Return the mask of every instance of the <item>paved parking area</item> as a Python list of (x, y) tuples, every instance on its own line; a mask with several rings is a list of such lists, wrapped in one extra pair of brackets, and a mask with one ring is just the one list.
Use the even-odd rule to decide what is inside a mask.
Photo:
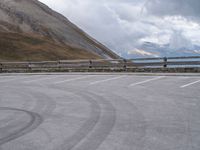
[(115, 74), (96, 74), (91, 75), (87, 74), (54, 74), (50, 75), (44, 74), (40, 74), (34, 75), (30, 74), (26, 75), (22, 74), (0, 75), (0, 149), (3, 150), (200, 150), (200, 76), (180, 76), (170, 76), (163, 74), (160, 76), (149, 75)]

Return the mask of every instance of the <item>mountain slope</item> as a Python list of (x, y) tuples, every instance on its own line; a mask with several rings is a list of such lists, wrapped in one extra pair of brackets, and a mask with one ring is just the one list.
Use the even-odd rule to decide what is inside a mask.
[(91, 59), (95, 59), (100, 58), (99, 56), (80, 48), (71, 47), (68, 45), (64, 45), (58, 44), (51, 40), (50, 39), (34, 35), (30, 35), (21, 33), (0, 33), (0, 60), (14, 61), (18, 60), (19, 61), (26, 61), (31, 60), (35, 61), (48, 60), (57, 60), (74, 59), (78, 59), (76, 58), (82, 59), (86, 59), (90, 58)]
[(110, 50), (103, 45), (92, 38), (83, 31), (76, 26), (63, 16), (50, 9), (50, 8), (40, 2), (36, 0), (1, 0), (0, 3), (0, 60), (46, 60), (69, 59), (80, 59), (103, 58), (118, 58), (118, 56)]

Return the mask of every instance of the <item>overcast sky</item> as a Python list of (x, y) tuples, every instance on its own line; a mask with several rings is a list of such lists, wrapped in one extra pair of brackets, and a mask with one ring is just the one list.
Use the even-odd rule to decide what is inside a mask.
[(74, 23), (76, 24), (92, 36), (119, 54), (126, 55), (136, 52), (146, 55), (154, 55), (139, 48), (145, 43), (143, 42), (151, 42), (160, 45), (169, 44), (169, 48), (174, 50), (183, 48), (193, 49), (194, 45), (200, 45), (200, 0), (40, 0), (55, 10), (61, 13)]

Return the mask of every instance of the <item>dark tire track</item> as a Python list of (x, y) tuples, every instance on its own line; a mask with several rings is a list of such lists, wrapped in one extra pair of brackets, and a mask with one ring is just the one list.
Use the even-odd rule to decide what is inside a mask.
[[(66, 90), (80, 97), (83, 97), (79, 100), (87, 101), (90, 104), (91, 110), (89, 118), (88, 118), (78, 131), (75, 132), (75, 134), (68, 138), (64, 140), (62, 145), (55, 149), (58, 150), (69, 150), (73, 149), (82, 150), (94, 150), (98, 148), (105, 140), (107, 137), (111, 132), (115, 124), (116, 118), (116, 111), (114, 106), (109, 102), (110, 100), (105, 99), (105, 98), (94, 93), (90, 93), (89, 91), (85, 90), (80, 91), (80, 90), (69, 88), (70, 89), (63, 88), (62, 91), (65, 92)], [(50, 105), (48, 100), (53, 101), (51, 100), (53, 99), (46, 94), (45, 95), (46, 87), (44, 91), (43, 89), (38, 87), (39, 89), (27, 87), (28, 88), (23, 88), (23, 91), (27, 93), (33, 97), (36, 101), (36, 106), (32, 109), (34, 112), (38, 112), (42, 114), (42, 116), (48, 117), (53, 111), (56, 107), (57, 106), (54, 106), (55, 103), (50, 102)], [(56, 87), (57, 91), (60, 88)], [(78, 92), (73, 92), (76, 91)], [(42, 96), (42, 101), (41, 99)]]
[[(71, 88), (66, 88), (56, 87), (56, 89), (59, 89), (63, 91), (67, 91), (80, 96), (84, 98), (83, 100), (85, 100), (92, 104), (91, 111), (91, 115), (87, 121), (84, 124), (73, 136), (66, 139), (60, 147), (55, 149), (64, 150), (70, 150), (74, 149), (79, 150), (94, 150), (98, 148), (107, 137), (109, 135), (115, 124), (116, 118), (116, 114), (115, 109), (111, 103), (104, 98), (100, 96), (90, 92), (81, 90), (83, 91), (78, 90), (78, 91)], [(78, 92), (73, 92), (76, 91)], [(93, 112), (96, 111), (95, 113)]]
[[(23, 105), (19, 108), (22, 109), (23, 109), (23, 110), (28, 108), (30, 103), (30, 102), (31, 101), (26, 101), (32, 99), (31, 98), (30, 95), (27, 94), (21, 91), (19, 91), (19, 90), (12, 87), (6, 88), (7, 92), (9, 90), (8, 94), (9, 93), (14, 93), (19, 96), (23, 97), (27, 97), (27, 99), (28, 100), (24, 101)], [(0, 120), (1, 121), (5, 123), (9, 123), (8, 122), (16, 120), (16, 116), (17, 115), (13, 114), (11, 115), (10, 115), (4, 119)], [(0, 96), (0, 101), (1, 103), (2, 99)], [(8, 107), (10, 106), (5, 106)]]
[[(59, 150), (70, 150), (72, 149), (83, 139), (93, 130), (95, 126), (98, 122), (100, 118), (101, 113), (101, 109), (98, 103), (91, 98), (91, 97), (84, 94), (78, 94), (83, 97), (85, 98), (82, 100), (89, 102), (91, 110), (90, 115), (83, 125), (80, 127), (78, 131), (77, 131), (71, 136), (64, 140), (62, 145), (58, 146), (60, 147), (55, 149)], [(70, 93), (73, 93), (74, 95), (78, 95), (77, 94), (71, 91)]]
[[(51, 118), (51, 116), (53, 112), (56, 108), (56, 104), (57, 105), (53, 98), (49, 96), (42, 91), (45, 89), (38, 87), (37, 89), (27, 86), (24, 87), (20, 89), (11, 87), (9, 85), (8, 89), (12, 91), (16, 93), (20, 96), (26, 97), (27, 99), (27, 101), (25, 101), (24, 105), (17, 109), (24, 110), (29, 110), (29, 112), (37, 112), (38, 116), (40, 116), (41, 119), (42, 117), (42, 121), (43, 123), (46, 119)], [(4, 119), (8, 125), (8, 122), (12, 127), (12, 122), (15, 122), (16, 118), (16, 114), (12, 114), (10, 115)], [(11, 106), (4, 106), (6, 107), (10, 107)], [(11, 105), (12, 109), (13, 107)], [(36, 116), (38, 119), (37, 115)]]
[(104, 142), (107, 137), (111, 132), (115, 124), (116, 118), (116, 111), (114, 106), (108, 101), (103, 97), (94, 93), (86, 91), (83, 91), (90, 95), (97, 101), (98, 101), (102, 108), (102, 111), (99, 122), (97, 123), (95, 127), (81, 143), (75, 147), (75, 150), (95, 150)]
[[(91, 112), (89, 117), (88, 119), (75, 134), (68, 138), (64, 140), (63, 145), (62, 145), (57, 149), (71, 149), (81, 141), (95, 126), (98, 121), (100, 117), (101, 111), (99, 104), (93, 99), (91, 97), (84, 94), (80, 95), (73, 92), (69, 92), (82, 97), (86, 97), (86, 98), (82, 100), (89, 102), (91, 108)], [(41, 91), (43, 91), (41, 88), (40, 92), (38, 89), (36, 90), (29, 87), (25, 88), (27, 89), (23, 89), (28, 95), (35, 99), (36, 102), (34, 107), (31, 111), (38, 112), (46, 119), (53, 113), (53, 111), (56, 107), (56, 102), (50, 97), (44, 93)], [(63, 90), (61, 91), (65, 92), (67, 91)]]
[[(48, 93), (42, 92), (45, 91), (43, 87), (41, 88), (42, 87), (37, 87), (37, 89), (29, 86), (25, 86), (24, 88), (23, 86), (23, 92), (27, 94), (23, 94), (29, 97), (29, 99), (32, 99), (35, 103), (33, 108), (31, 108), (29, 109), (33, 112), (35, 112), (39, 113), (42, 117), (46, 119), (51, 116), (51, 115), (56, 108), (56, 104), (57, 104), (52, 97), (48, 96)], [(16, 91), (20, 93), (20, 90), (16, 89)]]
[(57, 104), (51, 97), (44, 93), (38, 91), (34, 91), (32, 89), (30, 93), (30, 90), (29, 93), (35, 100), (36, 98), (36, 104), (34, 108), (33, 107), (32, 111), (37, 112), (40, 114), (46, 119), (51, 116), (53, 112), (56, 108), (58, 106), (56, 106)]
[[(30, 121), (24, 126), (19, 129), (13, 133), (9, 134), (2, 138), (0, 138), (0, 146), (11, 141), (16, 139), (28, 133), (29, 133), (38, 127), (43, 121), (42, 117), (39, 114), (32, 112), (20, 109), (4, 107), (0, 107), (0, 111), (16, 111), (24, 113), (28, 115), (29, 117), (30, 115)], [(8, 126), (9, 128), (9, 125)]]

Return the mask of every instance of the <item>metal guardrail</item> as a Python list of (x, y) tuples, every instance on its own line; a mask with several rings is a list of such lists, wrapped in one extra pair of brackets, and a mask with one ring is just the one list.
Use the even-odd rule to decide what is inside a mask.
[(28, 61), (22, 62), (0, 62), (0, 72), (19, 71), (27, 71), (25, 72), (34, 71), (47, 71), (72, 70), (89, 70), (87, 69), (94, 70), (100, 70), (104, 69), (117, 70), (123, 70), (125, 71), (129, 69), (148, 68), (161, 68), (178, 67), (176, 68), (185, 67), (199, 67), (200, 69), (200, 56), (192, 56), (190, 57), (169, 57), (151, 58), (147, 58), (125, 59), (109, 59), (87, 60), (68, 60), (50, 61), (32, 62)]
[(170, 67), (200, 67), (200, 56), (192, 56), (188, 57), (167, 57), (151, 58), (145, 58), (131, 59), (134, 63), (135, 61), (134, 65), (141, 67), (161, 67), (165, 68)]

